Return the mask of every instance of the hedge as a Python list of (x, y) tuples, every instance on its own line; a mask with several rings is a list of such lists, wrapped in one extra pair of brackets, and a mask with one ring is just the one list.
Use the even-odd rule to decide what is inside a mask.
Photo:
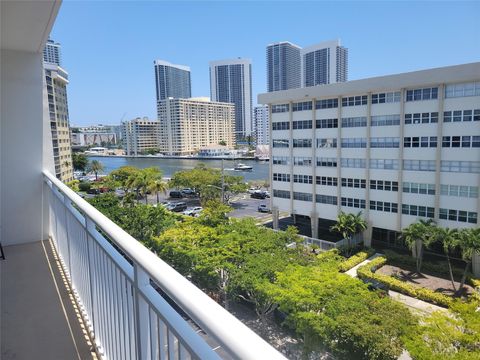
[(340, 272), (345, 272), (349, 270), (367, 259), (375, 253), (374, 249), (369, 248), (369, 249), (364, 250), (357, 253), (341, 263), (339, 267)]
[(387, 275), (379, 274), (375, 272), (377, 269), (386, 264), (387, 260), (385, 257), (377, 257), (369, 263), (361, 267), (357, 271), (358, 277), (363, 280), (373, 280), (384, 284), (393, 290), (416, 298), (442, 306), (448, 307), (453, 303), (453, 299), (445, 295), (433, 291), (429, 289), (414, 286)]

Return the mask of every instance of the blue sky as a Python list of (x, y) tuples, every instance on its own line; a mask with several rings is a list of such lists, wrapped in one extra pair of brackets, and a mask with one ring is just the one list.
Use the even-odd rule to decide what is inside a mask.
[(63, 66), (69, 73), (70, 84), (68, 90), (70, 121), (73, 125), (106, 124), (118, 124), (123, 115), (127, 119), (142, 116), (156, 117), (153, 59), (161, 59), (192, 67), (192, 96), (209, 96), (208, 61), (237, 57), (251, 58), (253, 62), (253, 97), (256, 104), (256, 95), (266, 90), (265, 46), (272, 42), (287, 40), (305, 47), (326, 40), (340, 38), (343, 45), (349, 48), (349, 80), (428, 68), (480, 61), (480, 28), (478, 20), (480, 9), (480, 1), (460, 2), (356, 1), (352, 2), (300, 1), (192, 1), (125, 1), (119, 2), (93, 1), (63, 2), (51, 35), (53, 39), (61, 43)]

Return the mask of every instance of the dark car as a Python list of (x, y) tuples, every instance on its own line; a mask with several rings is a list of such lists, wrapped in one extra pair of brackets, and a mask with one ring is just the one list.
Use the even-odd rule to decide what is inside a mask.
[(91, 188), (87, 190), (86, 193), (89, 194), (96, 195), (100, 194), (100, 190), (96, 188)]
[(173, 212), (182, 212), (186, 210), (187, 208), (187, 204), (184, 202), (178, 202), (176, 203), (168, 204), (167, 209)]
[(169, 196), (171, 198), (179, 198), (179, 199), (183, 198), (183, 196), (182, 192), (178, 191), (170, 191)]
[(263, 199), (267, 198), (267, 194), (266, 194), (263, 192), (255, 192), (251, 194), (251, 198), (259, 199)]

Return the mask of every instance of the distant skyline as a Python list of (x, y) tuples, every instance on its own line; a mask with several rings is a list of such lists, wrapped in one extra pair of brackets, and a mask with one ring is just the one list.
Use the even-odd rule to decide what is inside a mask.
[(62, 45), (62, 65), (69, 73), (70, 84), (68, 88), (70, 121), (71, 125), (118, 124), (123, 116), (125, 120), (146, 116), (156, 119), (154, 60), (160, 59), (191, 67), (192, 96), (210, 96), (209, 61), (240, 57), (252, 59), (253, 105), (257, 105), (257, 95), (266, 91), (266, 45), (280, 41), (289, 41), (303, 47), (327, 40), (341, 39), (343, 45), (349, 49), (349, 80), (465, 63), (480, 61), (480, 30), (478, 26), (479, 1), (370, 2), (276, 1), (256, 2), (215, 1), (99, 2), (72, 2), (64, 1), (50, 37)]

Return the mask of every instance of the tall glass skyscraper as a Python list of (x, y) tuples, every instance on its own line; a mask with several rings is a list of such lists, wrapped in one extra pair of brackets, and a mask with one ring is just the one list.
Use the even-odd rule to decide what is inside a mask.
[(251, 135), (253, 130), (252, 121), (252, 98), (251, 75), (251, 60), (247, 59), (237, 58), (237, 59), (214, 61), (210, 62), (210, 79), (211, 97), (212, 101), (234, 103), (235, 105), (235, 131), (237, 139)]
[(157, 102), (171, 97), (176, 98), (191, 98), (191, 85), (190, 68), (187, 66), (172, 64), (166, 61), (160, 60), (154, 60)]
[(268, 45), (266, 50), (267, 60), (267, 86), (268, 92), (292, 89), (301, 87), (301, 56), (300, 54), (301, 48), (298, 46), (289, 42), (281, 42)]

